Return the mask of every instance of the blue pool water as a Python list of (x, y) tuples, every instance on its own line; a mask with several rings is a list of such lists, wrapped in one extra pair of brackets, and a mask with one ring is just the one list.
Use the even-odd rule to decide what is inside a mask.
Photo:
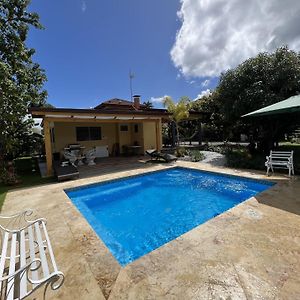
[(150, 173), (139, 176), (126, 178), (111, 182), (87, 186), (65, 191), (72, 201), (88, 221), (95, 231), (101, 238), (117, 260), (123, 266), (161, 246), (197, 226), (227, 210), (254, 195), (269, 188), (273, 183), (250, 180), (245, 178), (224, 176), (219, 174), (181, 168), (172, 168), (172, 169)]

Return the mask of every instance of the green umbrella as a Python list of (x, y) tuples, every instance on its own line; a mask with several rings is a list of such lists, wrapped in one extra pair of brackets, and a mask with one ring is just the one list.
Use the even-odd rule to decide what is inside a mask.
[(257, 110), (244, 115), (241, 117), (256, 116), (274, 115), (276, 114), (289, 113), (300, 112), (300, 95), (296, 95), (291, 97), (287, 99), (276, 103)]

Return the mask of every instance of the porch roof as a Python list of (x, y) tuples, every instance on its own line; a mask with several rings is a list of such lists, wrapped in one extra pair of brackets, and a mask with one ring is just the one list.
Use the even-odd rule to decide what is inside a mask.
[(33, 107), (29, 109), (29, 111), (33, 118), (43, 118), (51, 119), (57, 121), (105, 121), (110, 122), (114, 121), (119, 122), (123, 121), (154, 120), (161, 119), (168, 122), (170, 113), (163, 109), (154, 109), (142, 111), (142, 110), (137, 111), (123, 110), (108, 110), (110, 111), (99, 109), (85, 109), (63, 108), (47, 108)]
[[(63, 108), (56, 108), (34, 107), (30, 107), (29, 112), (33, 118), (48, 118), (65, 119), (69, 119), (102, 120), (134, 120), (153, 119), (162, 118), (163, 121), (169, 121), (171, 114), (165, 109), (160, 109), (138, 110), (133, 111), (131, 110), (124, 110), (118, 109), (114, 110), (92, 109), (85, 109)], [(196, 119), (203, 115), (203, 113), (201, 113), (190, 111), (190, 115), (188, 119)]]

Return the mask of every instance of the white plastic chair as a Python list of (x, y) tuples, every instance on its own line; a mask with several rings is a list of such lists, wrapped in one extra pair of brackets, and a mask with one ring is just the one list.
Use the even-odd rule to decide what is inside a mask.
[(96, 149), (94, 148), (92, 149), (91, 149), (87, 151), (86, 152), (85, 154), (87, 165), (90, 166), (96, 165), (95, 161), (94, 161), (96, 157)]
[(72, 152), (68, 151), (64, 151), (63, 156), (64, 154), (65, 159), (69, 160), (70, 162), (73, 166), (76, 166), (75, 163), (77, 160), (77, 156)]

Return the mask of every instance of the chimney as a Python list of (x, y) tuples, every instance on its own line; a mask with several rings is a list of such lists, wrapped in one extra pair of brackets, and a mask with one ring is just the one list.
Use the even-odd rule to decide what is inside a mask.
[(133, 98), (134, 106), (136, 109), (140, 109), (140, 97), (142, 96), (138, 95), (134, 95)]

